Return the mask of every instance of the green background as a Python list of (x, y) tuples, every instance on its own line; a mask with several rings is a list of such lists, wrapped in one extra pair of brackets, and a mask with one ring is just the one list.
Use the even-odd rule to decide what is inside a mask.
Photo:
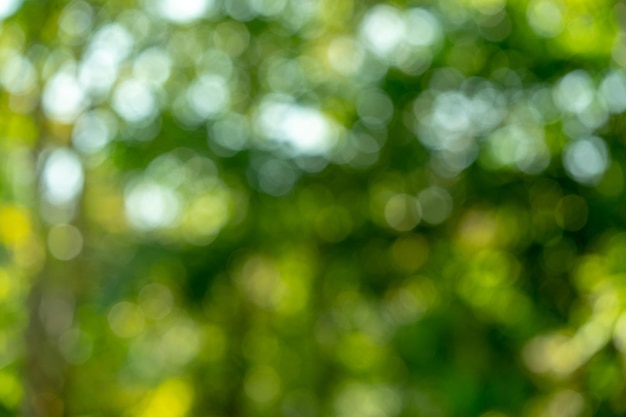
[(0, 416), (290, 417), (543, 416), (549, 417), (616, 416), (626, 413), (625, 367), (626, 349), (626, 212), (623, 207), (626, 86), (625, 4), (607, 0), (453, 0), (429, 1), (281, 0), (75, 1), (11, 0), (0, 4)]

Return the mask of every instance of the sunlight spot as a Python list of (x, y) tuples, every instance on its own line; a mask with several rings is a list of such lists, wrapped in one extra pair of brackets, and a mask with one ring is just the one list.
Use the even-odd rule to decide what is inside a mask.
[(115, 23), (110, 23), (112, 24), (105, 25), (94, 34), (88, 50), (100, 50), (110, 52), (118, 63), (125, 59), (132, 51), (134, 40), (131, 34), (122, 25)]
[[(341, 388), (334, 401), (335, 415), (339, 417), (392, 417), (398, 415), (402, 407), (402, 401), (397, 392), (392, 387), (381, 385), (370, 385), (362, 383), (351, 383)], [(358, 356), (358, 352), (353, 352), (354, 356)]]
[(360, 68), (364, 60), (364, 55), (361, 46), (351, 38), (347, 37), (340, 37), (333, 40), (328, 47), (327, 52), (327, 57), (332, 68), (340, 74), (348, 76), (356, 73)]
[(88, 33), (92, 26), (93, 20), (93, 11), (90, 5), (83, 1), (74, 1), (64, 8), (59, 18), (59, 29), (66, 35), (79, 39), (88, 35)]
[(79, 79), (84, 88), (93, 94), (100, 95), (106, 95), (116, 80), (120, 65), (131, 54), (134, 44), (134, 40), (131, 34), (122, 26), (116, 23), (106, 25), (97, 31), (93, 36), (87, 48), (79, 67)]
[(530, 173), (538, 173), (544, 170), (548, 165), (550, 161), (548, 149), (543, 139), (543, 132), (537, 129), (526, 128), (515, 125), (509, 125), (496, 130), (488, 139), (489, 150), (498, 165), (505, 166), (513, 166), (523, 172)]
[(599, 182), (602, 178), (609, 165), (609, 158), (608, 149), (605, 143), (601, 138), (594, 136), (589, 138), (574, 141), (568, 144), (565, 149), (563, 155), (563, 163), (569, 175), (579, 182), (588, 185), (593, 185)]
[(187, 99), (191, 109), (198, 116), (205, 119), (214, 116), (219, 113), (227, 107), (229, 103), (230, 96), (227, 84), (223, 78), (210, 75), (203, 75), (192, 83), (187, 90)]
[(227, 222), (229, 218), (229, 213), (227, 203), (224, 197), (214, 192), (212, 196), (208, 194), (200, 197), (193, 201), (188, 207), (185, 219), (184, 218), (183, 228), (186, 239), (192, 243), (202, 245), (210, 243)]
[(291, 151), (296, 154), (304, 154), (311, 155), (322, 154), (330, 150), (336, 139), (334, 130), (330, 120), (317, 109), (290, 103), (286, 100), (279, 100), (272, 98), (266, 98), (261, 105), (257, 118), (257, 122), (262, 134), (271, 140), (288, 145)]
[[(470, 112), (471, 104), (466, 96), (458, 92), (447, 92), (437, 96), (433, 105), (433, 109), (432, 124), (439, 130), (444, 130), (456, 135), (457, 134), (465, 133), (471, 127), (471, 118)], [(442, 144), (441, 147), (448, 147)]]
[(117, 78), (119, 64), (112, 53), (102, 50), (97, 50), (86, 53), (79, 66), (78, 77), (81, 84), (90, 94), (101, 95), (106, 95)]
[(187, 415), (188, 411), (192, 404), (193, 398), (193, 391), (189, 384), (181, 380), (171, 379), (162, 383), (150, 396), (145, 406), (145, 411), (138, 417), (183, 417)]
[(77, 121), (74, 127), (72, 135), (72, 143), (77, 150), (85, 154), (93, 154), (103, 149), (112, 139), (115, 133), (115, 117), (107, 111), (103, 110), (94, 110), (94, 111), (83, 114)]
[(407, 11), (404, 17), (406, 24), (406, 42), (411, 45), (415, 46), (424, 47), (430, 46), (438, 42), (442, 36), (442, 29), (439, 22), (432, 13), (424, 9), (416, 8)]
[(548, 404), (546, 412), (543, 415), (547, 417), (577, 417), (584, 415), (585, 407), (585, 400), (582, 395), (569, 389), (565, 389), (555, 394)]
[(128, 186), (125, 193), (125, 208), (128, 219), (132, 225), (138, 229), (147, 231), (163, 227), (171, 226), (178, 219), (180, 212), (180, 205), (178, 196), (172, 189), (150, 181), (143, 180), (139, 182), (133, 183)]
[(243, 149), (247, 143), (250, 131), (248, 120), (245, 116), (234, 113), (230, 113), (215, 122), (212, 129), (212, 135), (210, 135), (209, 140), (214, 140), (216, 143), (225, 148), (234, 151), (238, 151)]
[(16, 53), (10, 53), (3, 65), (0, 74), (0, 80), (4, 88), (9, 92), (13, 94), (23, 94), (28, 92), (35, 88), (37, 80), (37, 74), (35, 69), (29, 60)]
[(115, 111), (128, 122), (141, 122), (153, 118), (158, 110), (156, 100), (152, 91), (144, 82), (138, 80), (130, 79), (122, 82), (116, 89), (113, 95), (112, 101), (112, 105)]
[(63, 72), (54, 75), (46, 84), (43, 94), (42, 102), (45, 113), (51, 118), (64, 123), (72, 123), (76, 118), (84, 109), (87, 106), (88, 102), (82, 87), (74, 76)]
[(133, 65), (133, 74), (137, 79), (147, 83), (151, 83), (157, 85), (161, 85), (167, 81), (170, 75), (172, 62), (166, 50), (157, 47), (153, 47), (145, 50), (138, 56)]
[(233, 73), (233, 62), (230, 56), (225, 52), (219, 49), (208, 49), (196, 60), (196, 70), (198, 74), (204, 74), (221, 77), (225, 81), (230, 79)]
[(367, 13), (361, 23), (360, 35), (365, 44), (377, 55), (383, 58), (388, 58), (401, 44), (406, 34), (406, 24), (399, 10), (393, 7), (386, 5), (378, 5), (371, 8)]
[(67, 149), (62, 148), (53, 151), (47, 159), (43, 169), (42, 182), (46, 199), (51, 203), (57, 205), (61, 205), (69, 202), (75, 199), (81, 191), (83, 187), (84, 178), (83, 169), (80, 161), (74, 152)]
[(266, 16), (272, 16), (281, 13), (287, 4), (287, 0), (250, 0), (251, 7), (259, 14)]
[(172, 368), (179, 368), (192, 361), (197, 354), (200, 346), (200, 340), (198, 334), (198, 330), (192, 321), (185, 319), (177, 319), (174, 323), (170, 324), (165, 332), (160, 339), (158, 348), (165, 364)]
[(587, 72), (582, 70), (576, 70), (568, 74), (560, 80), (556, 87), (554, 92), (555, 96), (555, 101), (559, 104), (562, 109), (572, 113), (580, 113), (586, 111), (587, 107), (592, 103), (595, 93), (591, 78)]
[(626, 111), (626, 76), (623, 71), (613, 70), (605, 77), (601, 83), (599, 90), (607, 105), (610, 112), (615, 113), (621, 113)]
[[(26, 243), (32, 232), (32, 227), (29, 212), (22, 207), (9, 205), (0, 206), (0, 241), (4, 245), (18, 245)], [(2, 270), (0, 270), (0, 278), (2, 278)]]
[(158, 13), (163, 17), (175, 23), (185, 24), (201, 18), (214, 6), (214, 0), (159, 0), (157, 6)]
[(0, 0), (0, 21), (3, 20), (17, 12), (22, 5), (23, 0)]
[(527, 15), (528, 21), (533, 30), (539, 35), (545, 38), (552, 38), (558, 35), (563, 31), (564, 25), (563, 21), (564, 7), (559, 2), (550, 0), (532, 0), (527, 9)]

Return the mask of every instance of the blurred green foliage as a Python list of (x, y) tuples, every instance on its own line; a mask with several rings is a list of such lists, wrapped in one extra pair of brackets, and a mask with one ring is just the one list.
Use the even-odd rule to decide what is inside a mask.
[(514, 416), (543, 417), (616, 416), (626, 414), (626, 213), (624, 209), (624, 114), (626, 103), (625, 3), (611, 0), (427, 0), (378, 2), (346, 0), (0, 0), (0, 416), (75, 417), (283, 416), (287, 417)]

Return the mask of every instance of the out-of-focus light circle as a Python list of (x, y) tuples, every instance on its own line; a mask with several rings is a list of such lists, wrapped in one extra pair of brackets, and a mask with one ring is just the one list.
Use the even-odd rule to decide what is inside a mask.
[(380, 126), (386, 124), (392, 117), (394, 108), (393, 103), (389, 97), (381, 90), (372, 89), (364, 91), (360, 94), (357, 100), (357, 112), (365, 124)]
[(593, 185), (599, 182), (609, 165), (609, 154), (608, 149), (604, 141), (598, 137), (593, 137), (579, 140), (569, 143), (563, 154), (563, 163), (569, 175), (579, 182), (588, 185)]
[(43, 169), (42, 180), (45, 198), (51, 203), (61, 205), (69, 202), (75, 199), (82, 189), (84, 181), (84, 176), (81, 162), (74, 152), (67, 149), (57, 149), (51, 153), (47, 159)]
[[(402, 401), (399, 393), (388, 385), (379, 385), (360, 382), (352, 382), (343, 385), (337, 393), (334, 400), (334, 407), (338, 416), (347, 417), (387, 417), (399, 415), (402, 408)], [(351, 351), (346, 351), (345, 355), (351, 355), (352, 360), (356, 361), (360, 359), (364, 362), (364, 358), (368, 353), (370, 358), (373, 354), (371, 348), (367, 345), (363, 348), (357, 345)]]
[(235, 20), (242, 22), (250, 21), (255, 17), (257, 13), (254, 7), (251, 5), (249, 0), (231, 0), (224, 2), (224, 8), (227, 14)]
[(563, 11), (564, 7), (559, 1), (545, 0), (532, 0), (528, 6), (527, 11), (527, 18), (530, 25), (535, 32), (539, 35), (546, 38), (552, 38), (560, 34), (564, 28), (563, 17)]
[(491, 130), (497, 126), (506, 115), (507, 111), (506, 106), (506, 99), (502, 93), (491, 87), (487, 87), (482, 89), (470, 98), (470, 104), (471, 120), (473, 127), (477, 133), (483, 133)]
[(125, 193), (125, 207), (127, 217), (132, 225), (138, 229), (147, 231), (172, 225), (179, 218), (180, 206), (178, 197), (172, 189), (153, 182), (145, 181), (129, 185)]
[(140, 54), (135, 61), (133, 67), (133, 74), (137, 79), (147, 83), (152, 83), (158, 85), (162, 85), (169, 78), (171, 70), (172, 62), (166, 50), (155, 47), (147, 49)]
[(79, 66), (78, 77), (81, 85), (91, 94), (104, 96), (108, 94), (111, 87), (117, 79), (118, 69), (118, 63), (115, 57), (111, 54), (105, 51), (100, 50), (96, 50), (85, 55)]
[(244, 384), (244, 390), (248, 397), (258, 403), (267, 403), (274, 399), (281, 392), (281, 385), (279, 376), (272, 368), (263, 366), (254, 369), (246, 376)]
[(577, 116), (578, 121), (584, 125), (589, 131), (593, 131), (599, 128), (604, 125), (607, 121), (609, 116), (607, 107), (606, 103), (602, 100), (594, 99), (585, 109), (584, 111), (578, 113)]
[(42, 100), (45, 113), (51, 118), (64, 123), (71, 123), (84, 109), (88, 102), (83, 89), (81, 85), (75, 77), (67, 73), (62, 72), (56, 74), (48, 81), (44, 90)]
[(144, 313), (148, 318), (155, 319), (161, 319), (168, 315), (172, 309), (173, 305), (173, 296), (170, 290), (164, 285), (156, 283), (152, 283), (143, 287), (140, 292), (138, 298), (139, 304)]
[(200, 346), (200, 339), (198, 335), (198, 330), (192, 321), (184, 320), (178, 320), (178, 322), (170, 326), (162, 337), (160, 348), (166, 362), (171, 366), (177, 367), (182, 366), (194, 359)]
[(111, 329), (118, 337), (129, 338), (137, 335), (143, 331), (145, 324), (145, 319), (142, 311), (138, 306), (133, 303), (127, 302), (120, 302), (112, 307), (108, 315), (108, 321)]
[(505, 6), (507, 0), (472, 0), (472, 5), (482, 13), (492, 15), (499, 13)]
[(214, 0), (159, 0), (157, 4), (157, 11), (162, 17), (176, 23), (185, 24), (201, 18), (214, 6)]
[(289, 145), (294, 154), (317, 155), (327, 153), (336, 141), (335, 131), (329, 119), (317, 109), (290, 103), (286, 100), (276, 99), (269, 97), (262, 103), (257, 116), (257, 124), (262, 134), (269, 139)]
[(446, 220), (452, 210), (452, 198), (446, 190), (439, 187), (433, 186), (424, 190), (419, 193), (418, 198), (422, 211), (422, 219), (426, 222), (432, 224), (439, 224)]
[(281, 13), (287, 4), (287, 0), (250, 0), (250, 4), (253, 9), (259, 14), (265, 16), (272, 16)]
[[(248, 48), (250, 40), (250, 32), (246, 25), (239, 23), (250, 19), (253, 15), (252, 11), (245, 4), (246, 0), (237, 1), (231, 0), (226, 4), (227, 12), (235, 19), (241, 22), (227, 21), (219, 24), (214, 28), (212, 39), (214, 46), (219, 50), (223, 51), (230, 57), (236, 57), (242, 54)], [(239, 6), (244, 5), (244, 7)]]
[(72, 135), (72, 143), (77, 150), (84, 154), (93, 154), (98, 152), (106, 146), (112, 138), (114, 133), (114, 117), (108, 112), (101, 110), (97, 110), (83, 114), (75, 123)]
[(424, 47), (430, 46), (439, 41), (442, 35), (442, 30), (439, 22), (432, 13), (424, 9), (416, 8), (407, 11), (404, 16), (406, 24), (406, 40), (409, 45)]
[(60, 260), (67, 261), (75, 258), (81, 253), (83, 246), (83, 238), (80, 230), (71, 225), (65, 224), (53, 227), (49, 232), (47, 242), (50, 253), (56, 258)]
[(206, 245), (212, 241), (229, 219), (228, 203), (225, 196), (215, 193), (218, 195), (205, 195), (193, 201), (188, 208), (183, 225), (183, 229), (186, 239), (191, 243), (198, 245)]
[(398, 9), (387, 5), (378, 5), (371, 8), (365, 16), (361, 24), (360, 31), (360, 36), (364, 43), (377, 55), (381, 57), (386, 58), (397, 49), (404, 39), (406, 34), (406, 24), (402, 15)]
[(577, 70), (571, 72), (561, 79), (555, 89), (555, 101), (559, 104), (561, 108), (572, 113), (579, 113), (586, 110), (593, 100), (595, 93), (594, 87), (591, 78), (588, 73), (582, 70)]
[(197, 116), (204, 118), (212, 117), (222, 111), (229, 104), (229, 91), (226, 82), (220, 77), (206, 75), (201, 77), (190, 85), (187, 91), (187, 99), (190, 107)]
[(12, 94), (20, 94), (27, 93), (35, 87), (37, 79), (37, 74), (35, 69), (28, 59), (16, 53), (10, 53), (0, 73), (0, 81), (5, 89)]
[(415, 198), (406, 194), (396, 194), (390, 198), (385, 206), (384, 213), (387, 223), (393, 228), (400, 231), (407, 231), (412, 229), (417, 226), (421, 219), (421, 209), (419, 201)]
[(249, 124), (247, 118), (242, 115), (232, 113), (221, 118), (213, 125), (211, 139), (223, 147), (234, 151), (238, 151), (242, 149), (246, 146), (250, 132), (249, 131)]
[(266, 75), (265, 77), (271, 90), (278, 92), (293, 93), (300, 91), (306, 86), (306, 76), (302, 67), (302, 65), (295, 60), (289, 59), (275, 59), (267, 66)]
[(200, 74), (209, 74), (214, 76), (218, 76), (226, 80), (230, 79), (233, 72), (233, 62), (230, 56), (220, 49), (209, 49), (203, 53), (203, 55), (197, 60), (196, 65), (197, 72)]
[(129, 56), (133, 48), (135, 42), (131, 33), (123, 26), (117, 23), (113, 23), (104, 26), (95, 33), (88, 47), (89, 52), (101, 51), (111, 56), (116, 63), (119, 63)]
[(94, 34), (92, 39), (87, 47), (79, 66), (78, 77), (82, 86), (92, 94), (104, 96), (108, 95), (111, 88), (117, 79), (119, 68), (122, 62), (126, 59), (133, 49), (134, 39), (130, 33), (121, 25), (116, 23), (103, 26)]
[(271, 159), (263, 164), (258, 171), (258, 179), (259, 187), (265, 192), (274, 196), (281, 196), (286, 194), (290, 191), (297, 179), (296, 174), (291, 166), (286, 162), (276, 159)]
[(340, 74), (348, 76), (357, 72), (363, 63), (364, 59), (364, 56), (362, 48), (359, 43), (348, 37), (340, 37), (333, 40), (328, 47), (327, 52), (327, 56), (331, 67)]
[(83, 1), (74, 1), (69, 4), (62, 12), (59, 18), (59, 27), (61, 31), (73, 38), (79, 38), (87, 35), (92, 26), (93, 20), (93, 10), (89, 4)]
[(145, 175), (155, 182), (174, 189), (180, 186), (186, 179), (190, 179), (188, 176), (183, 163), (180, 158), (176, 157), (173, 152), (160, 155), (151, 162), (145, 171)]
[(615, 113), (620, 113), (626, 111), (626, 75), (623, 71), (617, 70), (613, 70), (604, 78), (600, 85), (599, 91), (606, 103), (610, 112)]
[(9, 17), (19, 10), (24, 0), (0, 0), (0, 21)]
[(503, 166), (514, 166), (523, 172), (534, 174), (541, 172), (547, 167), (550, 161), (550, 155), (547, 147), (543, 139), (543, 132), (538, 129), (531, 129), (530, 126), (520, 126), (515, 124), (511, 124), (496, 130), (488, 137), (487, 142), (491, 155), (497, 164)]
[(445, 92), (436, 97), (433, 107), (433, 114), (432, 118), (433, 124), (436, 128), (445, 130), (450, 132), (459, 133), (466, 132), (471, 125), (470, 110), (471, 104), (468, 98), (460, 92)]
[(152, 118), (157, 111), (156, 100), (152, 91), (144, 82), (138, 80), (130, 79), (122, 82), (115, 90), (112, 100), (113, 109), (123, 118), (129, 122), (141, 122)]

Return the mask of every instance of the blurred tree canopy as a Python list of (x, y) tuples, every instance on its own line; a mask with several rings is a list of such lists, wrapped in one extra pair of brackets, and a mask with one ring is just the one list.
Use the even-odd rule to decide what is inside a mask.
[(545, 417), (617, 416), (626, 414), (626, 212), (623, 208), (626, 92), (626, 4), (612, 0), (399, 0), (383, 2), (344, 0), (0, 0), (0, 416), (73, 417), (231, 417), (278, 416), (293, 417), (538, 416)]

